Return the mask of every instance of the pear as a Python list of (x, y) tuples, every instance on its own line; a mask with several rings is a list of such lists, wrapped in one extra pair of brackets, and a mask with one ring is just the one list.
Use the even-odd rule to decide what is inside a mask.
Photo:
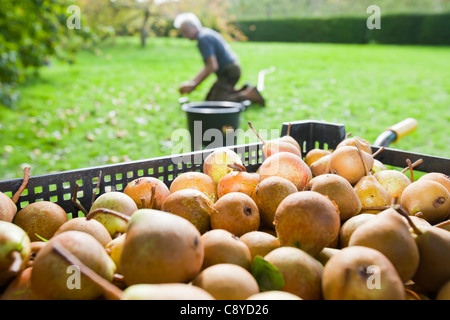
[(30, 287), (30, 281), (32, 269), (31, 267), (27, 267), (22, 271), (10, 282), (6, 288), (3, 293), (0, 293), (0, 300), (9, 300), (7, 301), (14, 300), (37, 300), (36, 295), (32, 291)]
[(30, 252), (30, 239), (24, 230), (18, 226), (10, 222), (4, 221), (0, 221), (0, 286), (5, 284), (17, 275), (26, 267), (26, 263)]
[(246, 300), (303, 300), (303, 299), (296, 295), (285, 291), (275, 290), (268, 290), (270, 291), (265, 291), (257, 293), (247, 298)]
[(376, 173), (374, 175), (377, 180), (388, 192), (391, 198), (396, 198), (400, 199), (404, 189), (411, 183), (410, 179), (406, 175), (400, 171), (394, 170), (384, 170)]
[(139, 209), (144, 208), (157, 209), (161, 209), (162, 205), (170, 193), (169, 189), (160, 179), (153, 177), (140, 177), (135, 179), (128, 183), (123, 193), (127, 195), (133, 199)]
[(278, 152), (265, 159), (261, 165), (260, 170), (260, 175), (261, 181), (272, 176), (279, 176), (292, 182), (296, 186), (298, 191), (303, 191), (308, 181), (313, 177), (310, 169), (304, 161), (298, 156), (289, 152)]
[(210, 217), (214, 210), (214, 202), (204, 193), (198, 190), (192, 189), (182, 189), (170, 194), (162, 206), (161, 211), (169, 212), (184, 218), (194, 224), (201, 234), (205, 233), (211, 229)]
[(287, 196), (298, 191), (296, 186), (290, 181), (284, 178), (276, 176), (271, 176), (258, 183), (251, 196), (255, 202), (259, 210), (261, 222), (261, 225), (269, 229), (274, 229), (274, 219), (276, 210), (283, 199)]
[[(135, 202), (131, 197), (124, 193), (116, 191), (110, 191), (112, 192), (107, 192), (99, 196), (93, 203), (89, 211), (89, 215), (97, 209), (109, 209), (123, 214), (127, 216), (131, 216), (138, 208)], [(113, 239), (125, 231), (127, 226), (127, 222), (115, 216), (104, 213), (101, 213), (94, 216), (93, 218), (103, 224), (110, 234)], [(91, 217), (86, 217), (89, 219)]]
[(368, 247), (360, 246), (352, 246), (339, 250), (341, 251), (332, 256), (324, 266), (322, 278), (322, 289), (324, 300), (405, 300), (405, 292), (403, 283), (394, 266), (386, 256), (377, 250)]
[(434, 224), (444, 221), (450, 215), (450, 194), (442, 184), (428, 179), (421, 180), (419, 179), (405, 188), (401, 197), (400, 202), (401, 206), (411, 215), (415, 215), (420, 213), (420, 217), (428, 221), (429, 223)]
[(235, 170), (234, 171), (227, 173), (219, 182), (217, 186), (217, 194), (218, 198), (219, 198), (228, 193), (233, 192), (241, 192), (251, 196), (256, 186), (260, 181), (260, 175), (252, 172), (248, 172), (244, 166), (243, 166), (236, 163), (232, 165), (227, 165)]
[(28, 235), (31, 241), (38, 241), (44, 239), (48, 240), (52, 237), (59, 227), (69, 220), (64, 209), (57, 204), (49, 201), (39, 201), (30, 204), (21, 209), (15, 216), (12, 222), (22, 228)]
[(105, 247), (105, 249), (108, 254), (116, 265), (116, 272), (121, 275), (120, 259), (126, 235), (125, 233), (124, 233), (119, 236), (111, 240)]
[(337, 149), (332, 153), (330, 160), (330, 172), (335, 173), (342, 176), (350, 182), (350, 184), (354, 185), (366, 174), (366, 170), (364, 165), (361, 160), (361, 155), (369, 171), (372, 168), (374, 159), (373, 159), (372, 155), (364, 151), (359, 152), (358, 148), (353, 146), (344, 146)]
[(323, 267), (320, 262), (315, 259), (304, 251), (297, 248), (289, 247), (281, 247), (273, 250), (263, 258), (277, 268), (282, 274), (284, 281), (284, 285), (280, 290), (294, 294), (305, 300), (318, 300), (322, 298), (321, 287), (321, 283)]
[(326, 196), (336, 203), (338, 207), (341, 221), (344, 221), (360, 213), (361, 209), (361, 202), (351, 184), (344, 178), (335, 174), (324, 174), (313, 178), (307, 185), (305, 189), (318, 192)]
[(104, 246), (105, 246), (112, 240), (111, 236), (105, 226), (98, 221), (93, 219), (88, 220), (84, 217), (78, 217), (70, 220), (66, 222), (58, 228), (54, 235), (54, 236), (66, 231), (75, 230), (89, 233), (94, 237)]
[(203, 289), (211, 294), (216, 300), (244, 300), (253, 295), (259, 292), (259, 287), (257, 282), (250, 272), (244, 268), (234, 264), (222, 263), (213, 265), (205, 269), (193, 279), (192, 284)]
[(357, 136), (353, 136), (355, 137), (348, 137), (343, 140), (336, 146), (336, 150), (342, 147), (347, 146), (356, 146), (357, 143), (360, 146), (362, 150), (369, 154), (372, 154), (372, 149), (369, 141), (366, 140)]
[(361, 213), (345, 221), (342, 225), (339, 232), (339, 247), (342, 248), (347, 247), (352, 234), (356, 229), (364, 223), (376, 217), (376, 215), (368, 213)]
[(128, 287), (124, 290), (122, 300), (214, 300), (213, 296), (203, 289), (199, 287), (183, 283), (167, 283), (163, 284), (136, 284)]
[(327, 155), (331, 155), (332, 151), (323, 149), (317, 148), (309, 150), (305, 156), (305, 163), (310, 167), (314, 162)]
[(263, 257), (273, 250), (278, 248), (281, 246), (279, 240), (273, 235), (266, 232), (260, 231), (253, 231), (242, 235), (239, 239), (247, 245), (250, 250), (251, 254), (251, 261), (253, 261), (255, 257), (259, 255), (259, 256)]
[(249, 271), (253, 260), (250, 249), (247, 245), (236, 236), (229, 232), (223, 229), (213, 229), (202, 235), (202, 240), (204, 247), (204, 257), (202, 267), (204, 269), (212, 265), (223, 263), (229, 263), (238, 265), (248, 270)]
[(449, 281), (448, 281), (441, 287), (436, 295), (436, 300), (450, 300), (450, 279)]
[(170, 185), (170, 194), (180, 190), (189, 188), (198, 190), (205, 193), (214, 203), (217, 199), (217, 186), (210, 176), (204, 173), (200, 172), (193, 171), (191, 172), (183, 172), (172, 181)]
[(285, 142), (287, 142), (291, 144), (297, 148), (300, 152), (301, 154), (302, 150), (300, 144), (298, 143), (296, 139), (295, 139), (290, 135), (291, 123), (289, 123), (288, 126), (286, 135), (280, 137), (278, 140)]
[(22, 193), (26, 187), (28, 183), (30, 176), (30, 167), (24, 167), (24, 179), (21, 185), (14, 195), (10, 198), (2, 192), (0, 192), (0, 221), (12, 222), (14, 217), (17, 212), (17, 203)]
[(450, 177), (442, 173), (438, 172), (430, 172), (420, 177), (418, 180), (427, 180), (427, 179), (435, 181), (441, 184), (450, 192)]
[(297, 142), (296, 145), (296, 140), (289, 136), (285, 136), (281, 138), (268, 141), (263, 140), (257, 132), (253, 127), (250, 121), (248, 123), (250, 127), (255, 134), (258, 138), (263, 144), (262, 150), (265, 157), (265, 159), (276, 153), (281, 152), (287, 152), (292, 153), (302, 158), (301, 149)]
[(31, 289), (37, 295), (38, 299), (53, 300), (88, 300), (102, 297), (104, 290), (85, 271), (86, 266), (95, 275), (113, 287), (111, 283), (114, 274), (116, 270), (115, 264), (107, 254), (103, 246), (92, 236), (85, 232), (70, 230), (62, 233), (50, 239), (44, 247), (39, 252), (34, 262), (31, 278)]
[(363, 155), (363, 151), (359, 149), (358, 144), (357, 146), (361, 155), (360, 159), (363, 165), (366, 175), (362, 176), (356, 184), (355, 183), (354, 189), (357, 195), (361, 202), (362, 206), (361, 212), (370, 213), (377, 213), (381, 211), (380, 209), (369, 209), (363, 207), (373, 207), (371, 208), (390, 206), (392, 199), (389, 193), (378, 181), (374, 176), (370, 174), (370, 170)]
[(139, 209), (132, 215), (127, 227), (125, 241), (123, 245), (120, 261), (120, 266), (125, 282), (128, 286), (140, 283), (155, 283), (188, 282), (196, 276), (201, 268), (204, 255), (204, 248), (200, 233), (196, 227), (186, 219), (173, 214), (153, 209)]
[(240, 157), (237, 153), (232, 150), (225, 148), (221, 148), (215, 150), (206, 157), (203, 164), (203, 172), (212, 178), (215, 183), (218, 184), (221, 178), (233, 170), (227, 165), (237, 163), (243, 165), (242, 161)]
[(392, 207), (377, 214), (375, 218), (368, 221), (355, 230), (349, 240), (349, 246), (363, 246), (375, 249), (382, 253), (392, 262), (403, 282), (410, 280), (415, 274), (419, 264), (419, 250), (416, 243), (403, 219), (401, 215), (396, 212)]
[(414, 231), (415, 238), (418, 248), (419, 248), (420, 260), (418, 268), (412, 280), (419, 286), (435, 294), (444, 284), (450, 280), (450, 234), (448, 231), (438, 227), (433, 226), (429, 227), (417, 226), (408, 215), (406, 211), (402, 207), (400, 211), (408, 221)]
[(330, 164), (331, 154), (328, 154), (313, 162), (310, 167), (311, 172), (313, 177), (320, 176), (318, 175), (326, 174), (330, 173)]
[(303, 250), (312, 255), (319, 253), (325, 247), (335, 240), (338, 235), (340, 226), (340, 219), (337, 206), (327, 197), (315, 191), (301, 191), (287, 196), (280, 204), (277, 209), (275, 217), (275, 227), (281, 246), (289, 246), (296, 247)]
[(376, 174), (379, 172), (386, 170), (388, 170), (386, 166), (380, 161), (376, 159), (374, 159), (374, 163), (371, 170), (371, 173), (375, 175)]

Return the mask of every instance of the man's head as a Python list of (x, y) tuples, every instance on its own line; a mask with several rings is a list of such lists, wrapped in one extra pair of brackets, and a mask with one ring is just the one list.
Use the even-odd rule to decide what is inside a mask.
[(200, 21), (197, 17), (197, 16), (192, 13), (182, 13), (175, 18), (174, 23), (174, 27), (180, 30), (180, 32), (182, 36), (191, 40), (197, 39), (198, 33), (202, 27), (202, 25)]

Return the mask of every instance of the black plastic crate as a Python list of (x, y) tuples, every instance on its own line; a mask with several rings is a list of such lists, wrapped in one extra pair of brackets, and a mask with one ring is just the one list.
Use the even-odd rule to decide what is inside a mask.
[[(202, 171), (203, 161), (214, 149), (209, 149), (201, 151), (109, 165), (86, 168), (30, 177), (28, 185), (17, 204), (19, 210), (30, 203), (43, 200), (57, 203), (68, 213), (72, 213), (72, 217), (77, 217), (80, 213), (71, 200), (77, 184), (78, 188), (77, 198), (86, 210), (90, 209), (94, 190), (98, 187), (97, 195), (112, 191), (123, 191), (129, 182), (139, 177), (148, 176), (159, 178), (169, 187), (174, 178), (183, 172), (192, 171)], [(340, 124), (316, 121), (291, 121), (290, 135), (296, 139), (302, 148), (303, 156), (312, 149), (317, 148), (334, 149), (345, 137), (345, 126)], [(422, 154), (406, 152), (389, 148), (385, 148), (376, 158), (385, 164), (405, 168), (407, 158), (414, 162), (420, 158), (425, 161), (414, 169), (418, 171), (431, 172), (435, 171), (450, 175), (450, 159), (431, 156)], [(238, 153), (248, 171), (255, 172), (264, 159), (262, 151), (262, 142), (226, 147)], [(0, 190), (10, 196), (16, 192), (24, 179), (19, 178), (0, 182)], [(282, 127), (281, 134), (286, 135), (289, 123), (285, 122)], [(373, 147), (374, 153), (379, 147)], [(101, 173), (100, 184), (98, 179)]]

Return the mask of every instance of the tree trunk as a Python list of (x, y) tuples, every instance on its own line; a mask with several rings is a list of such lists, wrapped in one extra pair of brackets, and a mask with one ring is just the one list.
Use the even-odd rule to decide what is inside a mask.
[(142, 47), (145, 47), (146, 43), (147, 34), (148, 34), (146, 27), (148, 20), (150, 17), (150, 11), (147, 7), (145, 10), (144, 20), (142, 25), (140, 35), (141, 33), (141, 43)]

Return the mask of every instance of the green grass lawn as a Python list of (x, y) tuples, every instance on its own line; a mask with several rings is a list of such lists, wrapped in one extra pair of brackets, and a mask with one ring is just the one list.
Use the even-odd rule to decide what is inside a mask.
[[(21, 177), (24, 164), (31, 165), (33, 175), (172, 154), (172, 132), (176, 129), (187, 128), (186, 115), (180, 110), (178, 84), (190, 78), (201, 68), (202, 63), (194, 43), (184, 39), (150, 39), (146, 48), (140, 48), (138, 38), (118, 38), (114, 45), (102, 46), (96, 53), (80, 51), (76, 65), (69, 65), (54, 61), (51, 67), (40, 69), (40, 76), (20, 86), (21, 98), (16, 108), (12, 110), (0, 107), (0, 180)], [(362, 45), (260, 43), (241, 42), (231, 44), (241, 59), (244, 68), (241, 84), (247, 81), (256, 84), (258, 71), (275, 65), (276, 71), (266, 77), (264, 95), (267, 101), (267, 107), (251, 106), (241, 114), (241, 128), (248, 130), (247, 121), (251, 121), (257, 129), (281, 129), (282, 122), (298, 120), (322, 120), (346, 124), (346, 131), (373, 142), (384, 129), (408, 117), (418, 119), (418, 130), (390, 146), (394, 148), (450, 158), (450, 95), (450, 47), (429, 47)], [(214, 79), (213, 75), (189, 96), (192, 101), (202, 101)]]

